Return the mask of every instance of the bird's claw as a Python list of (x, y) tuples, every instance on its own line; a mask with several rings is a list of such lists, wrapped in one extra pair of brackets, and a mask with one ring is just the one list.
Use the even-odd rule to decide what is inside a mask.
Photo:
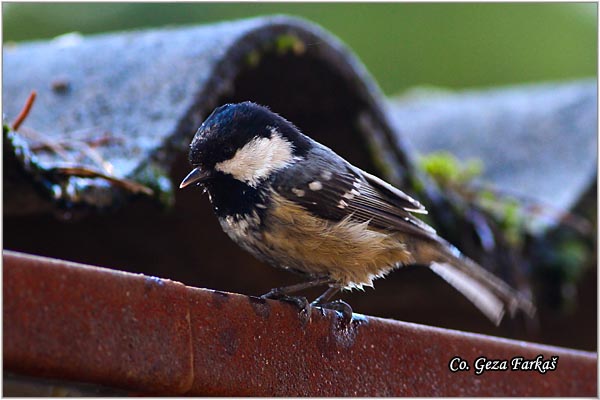
[(306, 297), (298, 296), (291, 296), (284, 293), (278, 289), (272, 289), (271, 291), (259, 297), (265, 299), (271, 299), (293, 303), (300, 311), (300, 315), (302, 320), (306, 320), (310, 319), (312, 308)]
[(324, 315), (324, 310), (328, 309), (340, 312), (342, 314), (343, 322), (346, 325), (350, 323), (353, 315), (353, 311), (350, 305), (342, 300), (339, 299), (337, 300), (322, 304), (312, 304), (313, 306), (317, 306), (321, 308), (322, 315)]

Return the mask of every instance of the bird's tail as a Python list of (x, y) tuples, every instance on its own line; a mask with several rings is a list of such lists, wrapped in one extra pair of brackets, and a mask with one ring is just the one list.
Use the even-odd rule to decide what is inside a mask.
[(421, 261), (428, 260), (430, 269), (459, 291), (488, 317), (494, 324), (499, 325), (506, 311), (513, 317), (518, 309), (522, 310), (531, 317), (535, 314), (535, 307), (530, 300), (497, 277), (461, 253), (449, 243), (440, 242), (433, 245), (429, 243), (418, 246), (415, 253), (418, 263), (428, 264)]

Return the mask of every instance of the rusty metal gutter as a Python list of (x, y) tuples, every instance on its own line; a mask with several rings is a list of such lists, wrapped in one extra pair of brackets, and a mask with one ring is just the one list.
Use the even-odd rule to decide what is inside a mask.
[[(343, 326), (335, 312), (314, 310), (308, 323), (300, 320), (294, 307), (285, 303), (191, 287), (173, 281), (7, 251), (3, 251), (3, 300), (4, 371), (30, 376), (92, 383), (139, 393), (168, 395), (279, 396), (597, 396), (597, 354), (365, 316), (357, 318), (350, 326)], [(476, 375), (474, 361), (482, 355), (491, 360), (510, 360), (518, 355), (533, 360), (539, 355), (546, 359), (557, 356), (556, 368), (543, 374), (535, 371), (491, 371)], [(470, 371), (450, 372), (448, 363), (457, 356), (470, 364)]]

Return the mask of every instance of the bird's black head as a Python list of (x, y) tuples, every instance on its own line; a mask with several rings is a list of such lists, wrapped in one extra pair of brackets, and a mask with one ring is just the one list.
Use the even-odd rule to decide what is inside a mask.
[(202, 124), (191, 143), (189, 157), (191, 163), (195, 168), (182, 183), (181, 188), (193, 183), (223, 177), (232, 178), (256, 188), (260, 181), (267, 179), (274, 171), (286, 167), (305, 155), (310, 146), (310, 139), (301, 134), (293, 124), (266, 108), (251, 102), (244, 102), (236, 104), (227, 104), (217, 108)]

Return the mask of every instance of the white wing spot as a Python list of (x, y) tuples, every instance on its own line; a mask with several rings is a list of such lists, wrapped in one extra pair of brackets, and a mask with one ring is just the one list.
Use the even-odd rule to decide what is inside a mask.
[(340, 200), (337, 206), (339, 208), (343, 209), (347, 207), (348, 205), (344, 200)]
[(355, 197), (355, 193), (354, 195), (353, 191), (348, 191), (350, 192), (346, 192), (342, 197), (349, 200), (353, 199)]
[(325, 180), (330, 180), (332, 178), (332, 174), (331, 171), (326, 170), (321, 173), (321, 177)]
[(361, 184), (358, 180), (355, 180), (353, 183), (353, 185), (357, 190), (361, 188), (362, 185)]
[(295, 195), (299, 197), (303, 197), (305, 195), (305, 191), (300, 189), (294, 188), (291, 189), (291, 190)]
[(310, 190), (315, 191), (321, 190), (322, 188), (323, 187), (321, 182), (317, 181), (312, 181), (314, 182), (310, 182), (309, 185), (308, 184)]

